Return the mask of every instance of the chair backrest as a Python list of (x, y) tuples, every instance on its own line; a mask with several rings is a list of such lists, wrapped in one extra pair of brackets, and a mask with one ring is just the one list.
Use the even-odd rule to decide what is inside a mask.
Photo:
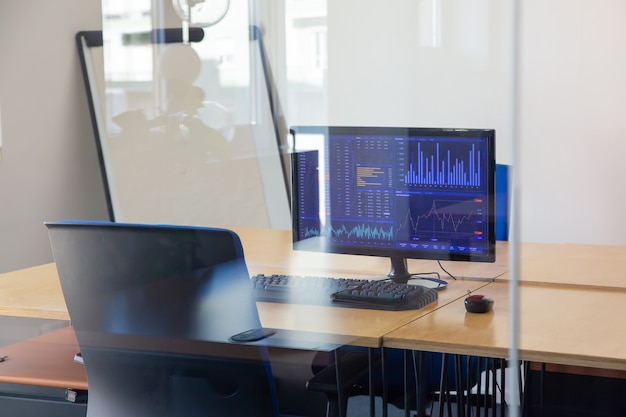
[(500, 164), (496, 164), (495, 197), (495, 201), (496, 215), (495, 219), (496, 227), (496, 240), (504, 241), (508, 240), (509, 230), (509, 214), (510, 210), (509, 205), (509, 194), (508, 190), (509, 174), (510, 167), (508, 165)]
[(239, 238), (233, 231), (211, 228), (73, 221), (47, 223), (52, 249), (68, 310), (84, 358), (89, 386), (88, 417), (115, 416), (269, 416), (277, 414), (272, 375), (265, 347), (232, 343), (229, 336), (251, 329), (261, 327)]

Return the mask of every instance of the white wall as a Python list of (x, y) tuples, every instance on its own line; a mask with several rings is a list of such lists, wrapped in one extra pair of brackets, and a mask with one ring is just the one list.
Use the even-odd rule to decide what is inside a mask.
[[(339, 2), (328, 2), (328, 48), (329, 52), (328, 87), (329, 123), (348, 125), (388, 125), (434, 127), (496, 128), (498, 137), (498, 160), (504, 163), (512, 163), (512, 156), (509, 147), (511, 131), (511, 49), (510, 10), (507, 2), (499, 0), (400, 0), (386, 2), (353, 0), (343, 0)], [(433, 20), (433, 14), (440, 17)]]
[(101, 28), (100, 0), (32, 0), (26, 1), (0, 1), (0, 100), (3, 155), (0, 165), (0, 273), (52, 261), (47, 232), (42, 222), (64, 218), (106, 219), (106, 207), (88, 109), (74, 41), (74, 33), (80, 30)]
[(626, 26), (624, 22), (626, 3), (620, 0), (597, 0), (592, 2), (581, 0), (522, 0), (521, 119), (522, 194), (520, 200), (521, 224), (524, 239), (532, 241), (563, 242), (582, 242), (626, 245), (626, 224), (621, 220), (626, 210), (625, 178), (626, 168), (623, 157), (626, 153)]

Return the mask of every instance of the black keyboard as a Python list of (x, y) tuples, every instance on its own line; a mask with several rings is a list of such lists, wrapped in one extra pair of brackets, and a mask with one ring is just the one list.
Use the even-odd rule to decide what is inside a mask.
[(251, 278), (255, 297), (257, 301), (284, 303), (321, 305), (386, 310), (404, 310), (419, 309), (432, 303), (438, 299), (437, 290), (417, 285), (398, 284), (387, 280), (375, 280), (285, 275), (269, 275), (259, 274)]

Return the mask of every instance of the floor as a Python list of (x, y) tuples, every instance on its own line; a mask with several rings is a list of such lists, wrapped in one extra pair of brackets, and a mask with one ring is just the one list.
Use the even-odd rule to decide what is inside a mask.
[[(361, 397), (354, 397), (349, 400), (348, 407), (347, 417), (366, 417), (370, 415), (369, 406), (369, 398), (365, 396)], [(388, 417), (405, 417), (405, 411), (389, 404), (388, 413)], [(433, 403), (426, 411), (428, 416), (433, 417), (439, 417), (439, 408), (438, 403)], [(382, 402), (380, 398), (377, 398), (375, 405), (375, 416), (377, 417), (382, 416)], [(450, 414), (446, 409), (440, 417), (457, 417), (458, 415), (457, 410), (453, 406)], [(413, 417), (416, 415), (413, 410), (408, 416)], [(492, 411), (488, 411), (487, 416), (492, 417), (493, 415)], [(481, 409), (480, 416), (484, 416), (484, 410)], [(474, 413), (470, 416), (475, 416), (478, 414)], [(498, 411), (496, 417), (501, 413)]]

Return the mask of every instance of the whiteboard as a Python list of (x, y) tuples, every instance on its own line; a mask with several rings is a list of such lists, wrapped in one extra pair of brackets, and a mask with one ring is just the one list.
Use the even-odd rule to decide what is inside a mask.
[[(183, 44), (178, 41), (178, 33), (168, 29), (165, 36), (163, 31), (152, 31), (153, 76), (147, 80), (113, 80), (106, 72), (106, 45), (100, 32), (80, 32), (77, 37), (90, 104), (111, 221), (126, 222), (178, 224), (229, 227), (251, 227), (289, 229), (291, 225), (289, 195), (275, 123), (272, 117), (270, 96), (263, 77), (255, 72), (263, 58), (260, 38), (250, 37), (251, 70), (248, 91), (237, 92), (253, 105), (240, 111), (233, 104), (212, 100), (210, 86), (202, 85), (212, 65), (201, 61), (192, 44)], [(202, 42), (202, 29), (198, 29), (196, 41)]]

